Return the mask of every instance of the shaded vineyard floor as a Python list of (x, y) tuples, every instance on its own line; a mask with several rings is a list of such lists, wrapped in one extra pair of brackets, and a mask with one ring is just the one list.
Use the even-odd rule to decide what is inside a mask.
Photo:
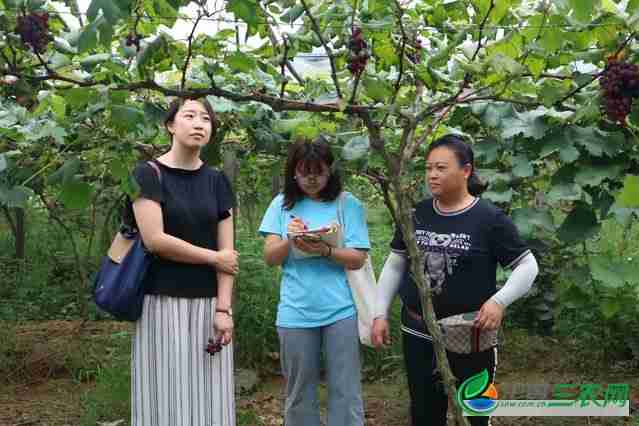
[[(2, 370), (7, 382), (0, 383), (0, 426), (77, 426), (82, 424), (86, 407), (83, 397), (95, 388), (94, 378), (100, 367), (96, 361), (100, 355), (108, 356), (113, 349), (104, 345), (114, 334), (130, 332), (130, 325), (122, 323), (54, 321), (20, 325), (15, 331), (14, 353), (21, 358), (3, 362), (14, 362), (10, 371)], [(507, 333), (507, 341), (501, 354), (497, 375), (497, 387), (509, 383), (627, 383), (631, 385), (635, 417), (625, 418), (495, 418), (492, 423), (496, 425), (639, 425), (639, 368), (621, 364), (595, 368), (566, 342), (519, 333), (511, 335)], [(367, 426), (403, 426), (408, 424), (408, 397), (403, 373), (363, 383)], [(262, 379), (256, 390), (237, 395), (238, 425), (265, 426), (282, 425), (282, 377), (275, 375), (269, 375)], [(101, 426), (126, 426), (129, 420), (115, 412), (112, 417), (102, 419), (96, 423)], [(322, 405), (326, 403), (326, 388), (323, 384), (319, 392)], [(95, 351), (82, 350), (82, 344), (95, 346)]]

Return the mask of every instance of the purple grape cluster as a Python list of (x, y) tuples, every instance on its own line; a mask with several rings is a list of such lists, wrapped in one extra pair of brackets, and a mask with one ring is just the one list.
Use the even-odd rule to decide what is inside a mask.
[(635, 64), (623, 62), (616, 59), (608, 60), (607, 65), (600, 80), (600, 85), (604, 102), (605, 109), (608, 116), (612, 121), (623, 123), (630, 112), (632, 108), (633, 98), (639, 95), (639, 67)]
[(354, 75), (360, 75), (365, 68), (370, 56), (367, 43), (363, 38), (363, 34), (361, 28), (355, 26), (352, 30), (351, 40), (349, 40), (348, 47), (350, 51), (350, 60), (348, 66), (349, 71)]
[(15, 32), (20, 35), (23, 42), (31, 47), (35, 52), (40, 53), (44, 52), (51, 38), (49, 34), (49, 26), (48, 21), (49, 17), (48, 13), (33, 13), (18, 17)]
[(126, 46), (135, 46), (137, 50), (139, 50), (141, 37), (140, 36), (132, 32), (128, 34), (125, 42)]
[(421, 43), (421, 40), (417, 39), (416, 39), (414, 43), (414, 51), (410, 53), (407, 55), (410, 60), (415, 64), (417, 64), (421, 63), (421, 58), (422, 60), (421, 54), (423, 47)]
[(221, 337), (220, 339), (214, 338), (208, 338), (208, 343), (205, 350), (212, 356), (221, 351), (223, 347), (222, 344)]

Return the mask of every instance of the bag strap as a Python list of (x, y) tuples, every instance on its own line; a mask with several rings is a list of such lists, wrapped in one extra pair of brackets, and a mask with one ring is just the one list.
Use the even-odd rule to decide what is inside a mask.
[(157, 164), (153, 161), (147, 161), (147, 165), (148, 164), (153, 168), (156, 173), (157, 176), (160, 184), (162, 184), (162, 174), (160, 169)]
[(338, 221), (344, 232), (345, 230), (344, 209), (345, 198), (347, 193), (345, 192), (341, 192), (338, 197), (338, 201), (337, 210)]

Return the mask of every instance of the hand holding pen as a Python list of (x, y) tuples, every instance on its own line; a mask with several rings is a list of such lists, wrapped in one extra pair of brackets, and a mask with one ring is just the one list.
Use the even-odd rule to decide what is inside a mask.
[[(297, 237), (292, 240), (293, 245), (304, 252), (326, 256), (330, 256), (332, 250), (326, 244), (320, 241), (307, 241), (306, 239)], [(291, 215), (292, 220), (289, 224), (287, 230), (289, 234), (292, 233), (303, 232), (308, 230), (307, 224), (300, 218)]]
[(305, 232), (304, 231), (308, 230), (308, 227), (306, 223), (300, 218), (293, 215), (290, 216), (293, 220), (289, 223), (287, 231), (289, 233)]

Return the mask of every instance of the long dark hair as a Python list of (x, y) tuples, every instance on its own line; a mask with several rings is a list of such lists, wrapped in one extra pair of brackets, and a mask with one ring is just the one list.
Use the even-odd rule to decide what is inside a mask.
[(212, 143), (214, 141), (219, 125), (216, 115), (212, 107), (206, 98), (195, 98), (188, 97), (184, 98), (176, 98), (170, 103), (163, 122), (172, 143), (172, 135), (168, 129), (168, 125), (174, 121), (177, 113), (186, 101), (190, 100), (200, 102), (206, 110), (211, 120), (211, 131), (208, 143)]
[(431, 152), (437, 148), (444, 147), (452, 151), (457, 159), (461, 168), (468, 163), (471, 167), (471, 173), (467, 183), (469, 193), (474, 196), (478, 196), (486, 190), (488, 186), (488, 184), (481, 180), (476, 172), (474, 162), (474, 153), (470, 145), (463, 140), (460, 136), (452, 134), (448, 134), (432, 142), (428, 148), (426, 156), (427, 159)]
[(329, 167), (330, 173), (327, 184), (318, 196), (324, 201), (331, 201), (336, 199), (342, 191), (342, 184), (340, 175), (338, 171), (334, 166), (334, 157), (331, 151), (330, 146), (325, 137), (321, 136), (311, 141), (301, 138), (289, 147), (285, 172), (284, 195), (284, 207), (288, 210), (292, 209), (297, 202), (301, 200), (306, 196), (301, 189), (295, 180), (296, 168), (301, 161), (306, 173), (316, 173), (321, 172), (321, 162), (325, 163)]

